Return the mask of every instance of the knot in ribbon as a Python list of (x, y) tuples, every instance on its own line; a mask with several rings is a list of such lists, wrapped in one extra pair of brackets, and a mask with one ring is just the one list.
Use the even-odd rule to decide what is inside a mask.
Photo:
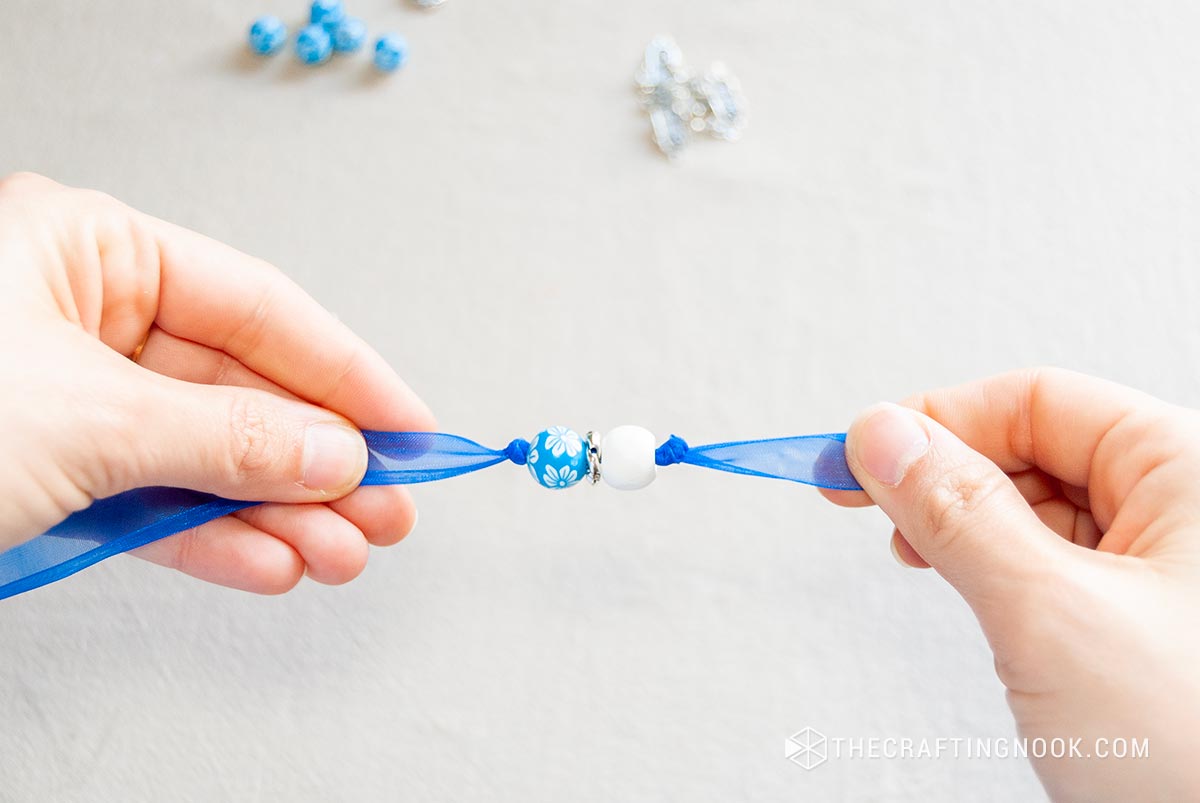
[(521, 439), (513, 439), (504, 450), (504, 456), (513, 463), (517, 465), (526, 465), (530, 444), (527, 440)]
[(689, 451), (689, 446), (684, 439), (673, 434), (655, 451), (655, 463), (659, 466), (668, 466), (683, 462)]

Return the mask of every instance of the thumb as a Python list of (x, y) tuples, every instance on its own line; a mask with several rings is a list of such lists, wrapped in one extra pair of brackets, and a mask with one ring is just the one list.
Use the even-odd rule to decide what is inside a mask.
[(852, 472), (876, 504), (889, 516), (914, 549), (973, 605), (1006, 602), (1023, 582), (1032, 580), (1060, 558), (1063, 541), (1045, 527), (1005, 473), (931, 418), (894, 404), (883, 404), (866, 410), (852, 425), (847, 438), (847, 457)]
[(342, 497), (358, 486), (367, 468), (367, 448), (362, 435), (349, 421), (325, 409), (260, 390), (240, 387), (201, 385), (155, 376), (145, 378), (139, 392), (137, 435), (129, 442), (134, 476), (128, 478), (130, 486), (157, 485), (191, 488), (237, 499), (289, 502), (319, 502)]

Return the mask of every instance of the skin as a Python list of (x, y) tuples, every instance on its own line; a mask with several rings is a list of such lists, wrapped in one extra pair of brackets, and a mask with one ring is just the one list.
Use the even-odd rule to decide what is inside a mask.
[(65, 187), (38, 175), (20, 174), (0, 181), (0, 336), (21, 347), (0, 352), (0, 421), (4, 421), (0, 452), (0, 551), (35, 536), (93, 500), (136, 487), (166, 485), (271, 502), (144, 547), (135, 555), (211, 582), (268, 595), (289, 590), (306, 574), (321, 583), (345, 583), (364, 570), (369, 545), (393, 545), (410, 531), (417, 515), (409, 494), (399, 487), (357, 488), (368, 459), (359, 429), (434, 430), (432, 414), (383, 359), (275, 268), (214, 241), (131, 209), (104, 194)]
[[(359, 429), (434, 430), (436, 425), (426, 408), (381, 358), (274, 268), (210, 240), (135, 211), (106, 196), (23, 173), (0, 182), (0, 337), (24, 347), (0, 353), (0, 420), (5, 421), (0, 442), (0, 550), (35, 536), (95, 499), (147, 484), (186, 487), (269, 503), (148, 546), (135, 554), (212, 582), (261, 593), (286, 592), (306, 573), (319, 582), (340, 584), (362, 572), (370, 545), (393, 545), (412, 529), (416, 510), (403, 488), (356, 488), (367, 463)], [(865, 493), (825, 492), (832, 501), (847, 506), (878, 504), (896, 525), (892, 550), (907, 567), (933, 567), (960, 592), (980, 620), (1023, 737), (1061, 737), (1149, 739), (1149, 759), (1041, 759), (1034, 766), (1055, 801), (1200, 800), (1200, 671), (1200, 415), (1117, 385), (1053, 368), (1014, 373), (869, 409), (851, 426), (847, 458)], [(308, 440), (318, 425), (329, 437)]]
[(1200, 625), (1200, 414), (1111, 383), (1053, 368), (1013, 373), (868, 409), (854, 422), (847, 439), (848, 460), (865, 493), (829, 492), (825, 495), (842, 506), (878, 504), (896, 525), (891, 546), (903, 565), (937, 570), (971, 605), (988, 640), (1020, 734), (1028, 738), (1081, 737), (1087, 753), (1096, 737), (1149, 739), (1149, 759), (1039, 759), (1033, 765), (1055, 801), (1176, 801), (1200, 798)]

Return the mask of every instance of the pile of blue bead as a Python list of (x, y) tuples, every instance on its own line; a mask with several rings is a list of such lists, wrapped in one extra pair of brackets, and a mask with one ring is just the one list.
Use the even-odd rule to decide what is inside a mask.
[[(298, 32), (294, 44), (296, 56), (305, 65), (318, 65), (327, 62), (334, 53), (353, 53), (362, 49), (367, 37), (366, 23), (360, 18), (347, 15), (342, 0), (313, 0), (308, 24)], [(280, 51), (288, 40), (287, 26), (278, 17), (264, 16), (254, 21), (249, 32), (249, 46), (254, 53), (264, 56), (272, 55)], [(408, 47), (406, 40), (397, 34), (385, 34), (377, 38), (373, 55), (373, 63), (380, 71), (391, 72), (403, 67), (407, 61)]]

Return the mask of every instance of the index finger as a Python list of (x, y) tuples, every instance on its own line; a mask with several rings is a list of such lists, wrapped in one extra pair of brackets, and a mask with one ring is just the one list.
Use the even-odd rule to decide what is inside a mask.
[(1105, 529), (1128, 494), (1149, 472), (1178, 456), (1178, 442), (1164, 426), (1173, 407), (1149, 395), (1117, 384), (1058, 368), (1039, 368), (1008, 373), (953, 388), (937, 390), (910, 398), (903, 403), (940, 423), (971, 447), (1011, 475), (1036, 467), (1070, 486), (1087, 487), (1095, 521)]
[(151, 218), (147, 222), (157, 241), (160, 263), (160, 290), (156, 324), (170, 334), (220, 350), (297, 396), (347, 417), (361, 428), (426, 431), (435, 428), (431, 412), (382, 357), (275, 267), (216, 241), (166, 222)]
[(1128, 437), (1125, 428), (1163, 413), (1168, 405), (1152, 396), (1112, 382), (1058, 368), (1038, 368), (1012, 372), (952, 388), (937, 390), (910, 398), (903, 403), (942, 423), (974, 450), (989, 458), (1008, 474), (1037, 467), (1061, 481), (1079, 487), (1092, 487), (1099, 478), (1094, 474), (1103, 461), (1102, 444), (1116, 437)]

